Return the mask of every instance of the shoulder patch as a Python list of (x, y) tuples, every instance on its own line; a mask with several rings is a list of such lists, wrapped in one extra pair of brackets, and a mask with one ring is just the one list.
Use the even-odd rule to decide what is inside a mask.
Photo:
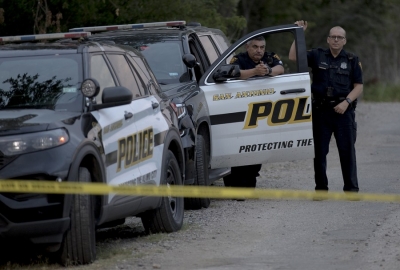
[(277, 54), (274, 54), (273, 57), (277, 59), (277, 60), (281, 60)]
[(230, 62), (230, 64), (232, 64), (236, 62), (237, 58), (238, 57), (233, 57)]
[(358, 62), (358, 66), (359, 65), (361, 70), (362, 70), (362, 66), (361, 62)]

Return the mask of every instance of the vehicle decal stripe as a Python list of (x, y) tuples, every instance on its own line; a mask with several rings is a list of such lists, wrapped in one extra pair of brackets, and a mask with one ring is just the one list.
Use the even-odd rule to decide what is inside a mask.
[(166, 130), (164, 131), (163, 131), (154, 135), (154, 147), (155, 147), (164, 143), (165, 138), (167, 134), (167, 130)]
[(233, 123), (240, 122), (244, 122), (246, 114), (245, 110), (244, 112), (229, 113), (227, 114), (211, 115), (210, 117), (211, 125), (216, 125)]
[[(118, 151), (116, 150), (112, 152), (111, 152), (106, 155), (106, 165), (107, 167), (117, 163), (118, 155)], [(163, 131), (154, 135), (154, 147), (158, 147), (156, 146), (161, 145), (164, 143), (165, 136), (166, 138), (167, 131)]]

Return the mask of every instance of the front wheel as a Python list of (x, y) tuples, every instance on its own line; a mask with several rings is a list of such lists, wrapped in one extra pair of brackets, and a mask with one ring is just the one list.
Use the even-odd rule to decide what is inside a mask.
[[(159, 208), (145, 212), (141, 217), (143, 225), (147, 233), (168, 233), (180, 230), (183, 224), (184, 210), (184, 201), (183, 197), (163, 197)], [(160, 185), (172, 186), (175, 185), (182, 185), (183, 183), (179, 166), (175, 156), (169, 149), (163, 164), (163, 172), (162, 172)]]
[[(66, 233), (61, 247), (60, 258), (61, 264), (66, 266), (69, 265), (88, 264), (94, 261), (96, 257), (95, 232), (95, 224), (93, 196), (86, 194), (81, 195), (75, 194), (73, 196), (70, 214), (71, 223), (70, 228)], [(82, 183), (91, 183), (91, 176), (89, 170), (84, 167), (80, 167), (78, 174), (78, 181)]]
[[(202, 135), (198, 134), (196, 140), (196, 146), (195, 150), (196, 160), (195, 165), (196, 173), (194, 186), (209, 186), (208, 158), (207, 151), (204, 139)], [(186, 198), (185, 201), (186, 209), (190, 209), (195, 210), (203, 208), (201, 207), (208, 208), (211, 202), (210, 198)]]

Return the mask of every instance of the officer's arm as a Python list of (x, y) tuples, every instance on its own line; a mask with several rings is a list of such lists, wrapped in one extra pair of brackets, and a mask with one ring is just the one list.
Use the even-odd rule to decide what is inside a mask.
[(295, 42), (294, 40), (290, 48), (289, 55), (289, 60), (294, 61), (296, 61), (297, 60), (296, 55), (295, 46)]
[[(350, 103), (348, 102), (354, 102), (354, 100), (358, 98), (363, 91), (363, 84), (358, 83), (354, 83), (354, 87), (352, 91), (347, 95), (346, 99), (334, 107), (335, 112), (339, 113), (340, 114), (344, 114), (344, 113), (350, 105)], [(350, 101), (346, 101), (348, 100), (347, 99), (350, 99)]]
[(269, 74), (267, 75), (274, 76), (279, 75), (284, 73), (284, 67), (281, 65), (277, 65), (273, 67), (272, 70), (271, 74)]
[[(289, 55), (289, 60), (294, 61), (296, 61), (297, 60), (295, 48), (295, 42), (294, 40), (290, 48)], [(301, 20), (299, 21), (297, 21), (293, 24), (297, 24), (295, 25), (303, 27), (304, 32), (307, 28), (307, 21)]]
[(241, 76), (240, 74), (240, 79), (245, 80), (247, 79), (255, 76), (258, 75), (255, 68), (252, 69), (244, 70), (241, 69), (240, 72)]
[(348, 98), (352, 101), (353, 101), (359, 97), (363, 91), (363, 84), (358, 83), (354, 83), (354, 87), (352, 91), (347, 95), (347, 99)]

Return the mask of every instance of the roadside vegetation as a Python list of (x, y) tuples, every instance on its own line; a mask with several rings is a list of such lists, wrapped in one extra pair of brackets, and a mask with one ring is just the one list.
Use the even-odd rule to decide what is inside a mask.
[[(308, 28), (305, 34), (308, 48), (326, 47), (326, 39), (330, 28), (338, 24), (347, 30), (347, 42), (345, 49), (358, 55), (362, 63), (364, 74), (364, 80), (366, 84), (364, 96), (365, 100), (384, 101), (399, 101), (397, 88), (400, 88), (400, 31), (398, 31), (398, 14), (400, 14), (399, 0), (323, 0), (307, 1), (273, 0), (266, 1), (250, 0), (139, 0), (132, 1), (120, 0), (20, 0), (16, 1), (0, 0), (0, 36), (19, 35), (26, 35), (44, 33), (65, 32), (71, 28), (87, 26), (143, 23), (150, 22), (178, 20), (184, 20), (188, 22), (199, 22), (203, 25), (220, 29), (234, 42), (240, 37), (257, 29), (277, 25), (293, 24), (296, 20), (308, 20)], [(273, 51), (274, 47), (283, 43), (276, 44), (271, 40), (267, 45), (267, 50)], [(288, 56), (281, 55), (283, 60)]]
[(379, 102), (400, 102), (400, 85), (389, 84), (379, 83), (381, 84), (365, 85), (364, 88), (364, 92), (362, 98), (362, 99), (366, 101)]

